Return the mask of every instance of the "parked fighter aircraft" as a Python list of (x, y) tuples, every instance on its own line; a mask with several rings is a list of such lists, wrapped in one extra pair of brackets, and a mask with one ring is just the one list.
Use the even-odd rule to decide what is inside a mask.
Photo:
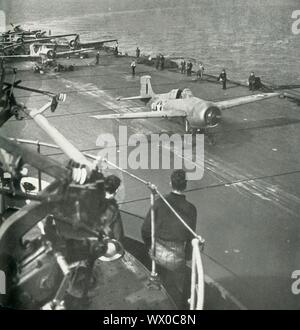
[(37, 30), (26, 30), (21, 27), (21, 25), (17, 25), (15, 26), (14, 24), (10, 23), (13, 28), (13, 30), (9, 30), (1, 34), (2, 37), (6, 37), (18, 35), (21, 36), (34, 36), (37, 38), (39, 38), (47, 32), (45, 31), (46, 32), (41, 32), (43, 31), (39, 29)]
[(97, 119), (122, 119), (167, 118), (183, 118), (185, 121), (185, 128), (186, 132), (191, 130), (195, 131), (216, 126), (220, 123), (221, 117), (221, 110), (226, 109), (253, 102), (255, 102), (280, 95), (280, 93), (272, 93), (256, 94), (223, 101), (214, 102), (205, 100), (195, 97), (189, 89), (174, 89), (168, 93), (160, 94), (155, 94), (152, 89), (150, 79), (151, 81), (151, 76), (141, 76), (141, 84), (140, 95), (138, 96), (123, 98), (119, 98), (119, 100), (134, 100), (139, 99), (147, 101), (150, 101), (151, 111), (130, 113), (90, 116)]
[(40, 38), (42, 39), (26, 40), (22, 40), (19, 42), (4, 43), (0, 43), (0, 53), (2, 56), (15, 55), (27, 55), (28, 51), (28, 45), (35, 43), (41, 43), (47, 41), (48, 41), (48, 39)]
[[(11, 50), (18, 48), (23, 46), (24, 50), (23, 54), (25, 55), (26, 53), (25, 48), (24, 46), (28, 44), (38, 43), (48, 43), (57, 44), (71, 48), (74, 43), (76, 43), (76, 41), (79, 37), (79, 35), (74, 33), (70, 34), (60, 34), (56, 35), (48, 36), (41, 34), (37, 38), (37, 34), (34, 36), (25, 37), (22, 35), (14, 35), (9, 38), (7, 38), (3, 41), (0, 41), (0, 46), (2, 47), (2, 51)], [(67, 37), (76, 37), (73, 39), (69, 40), (69, 41), (65, 39)]]
[(73, 54), (79, 54), (91, 52), (95, 48), (88, 48), (72, 50), (63, 51), (57, 52), (56, 49), (56, 44), (33, 43), (29, 47), (29, 54), (11, 55), (4, 55), (0, 56), (0, 59), (25, 60), (30, 60), (32, 61), (40, 59), (53, 59), (58, 57), (69, 56)]

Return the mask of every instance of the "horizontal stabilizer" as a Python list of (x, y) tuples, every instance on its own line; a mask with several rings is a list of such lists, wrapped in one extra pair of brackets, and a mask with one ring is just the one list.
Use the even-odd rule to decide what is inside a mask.
[(218, 102), (214, 102), (215, 106), (216, 105), (222, 110), (234, 107), (241, 105), (259, 101), (270, 98), (278, 96), (280, 96), (280, 93), (265, 93), (263, 94), (257, 94), (246, 96), (228, 100), (226, 100)]
[(106, 115), (100, 115), (90, 116), (90, 117), (98, 119), (137, 119), (158, 118), (169, 118), (182, 117), (186, 117), (186, 113), (184, 111), (176, 110), (174, 111), (158, 111), (138, 112), (122, 113)]

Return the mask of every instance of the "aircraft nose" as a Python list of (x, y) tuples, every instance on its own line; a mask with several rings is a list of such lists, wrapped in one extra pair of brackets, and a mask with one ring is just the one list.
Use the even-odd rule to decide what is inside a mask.
[(206, 126), (207, 126), (211, 127), (216, 126), (220, 123), (221, 119), (221, 112), (219, 108), (217, 107), (212, 106), (207, 109), (205, 113), (205, 120)]

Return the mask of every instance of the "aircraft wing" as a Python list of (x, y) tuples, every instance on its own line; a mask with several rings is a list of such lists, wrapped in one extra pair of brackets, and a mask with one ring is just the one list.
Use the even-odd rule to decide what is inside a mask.
[(108, 40), (93, 41), (85, 42), (81, 43), (80, 41), (79, 45), (83, 47), (89, 46), (100, 45), (106, 43), (112, 42), (116, 42), (118, 40), (116, 39), (106, 39)]
[(275, 97), (280, 95), (280, 93), (265, 93), (261, 94), (257, 94), (241, 97), (233, 99), (216, 102), (213, 102), (222, 110), (234, 107), (241, 105), (259, 101), (270, 98)]
[(46, 37), (42, 38), (38, 38), (34, 39), (23, 40), (22, 42), (19, 43), (21, 44), (34, 43), (46, 41), (49, 41), (50, 39)]
[(50, 35), (48, 36), (44, 35), (43, 38), (47, 38), (48, 40), (51, 39), (60, 38), (72, 36), (76, 36), (79, 34), (73, 33), (69, 33), (71, 34), (66, 34)]
[(75, 54), (90, 52), (94, 50), (94, 48), (89, 48), (85, 49), (81, 49), (69, 51), (62, 52), (58, 52), (57, 51), (56, 56), (61, 56)]
[(35, 55), (2, 55), (4, 56), (0, 56), (0, 59), (23, 59), (36, 60), (41, 58), (41, 56)]
[(138, 119), (159, 118), (163, 118), (186, 117), (186, 115), (185, 111), (177, 110), (173, 110), (175, 111), (169, 110), (171, 111), (154, 111), (140, 112), (120, 113), (105, 115), (100, 115), (90, 116), (90, 117), (98, 119)]
[(129, 100), (144, 100), (151, 99), (151, 96), (147, 97), (141, 96), (134, 96), (130, 97), (118, 97), (117, 99), (118, 101)]

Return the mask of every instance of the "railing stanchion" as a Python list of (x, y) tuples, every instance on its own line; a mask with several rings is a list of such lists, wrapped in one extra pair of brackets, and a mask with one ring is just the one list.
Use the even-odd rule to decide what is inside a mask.
[[(2, 224), (3, 218), (4, 213), (6, 208), (5, 203), (5, 197), (3, 193), (0, 193), (0, 225)], [(4, 189), (4, 183), (3, 185), (4, 179), (4, 173), (0, 171), (0, 188)]]
[(190, 310), (194, 310), (195, 308), (195, 298), (196, 280), (196, 265), (195, 256), (196, 258), (195, 251), (195, 247), (193, 246), (191, 271), (191, 293), (189, 305), (190, 305)]
[(156, 270), (156, 263), (155, 259), (156, 253), (156, 246), (155, 241), (156, 243), (155, 228), (155, 211), (154, 207), (156, 191), (156, 187), (152, 184), (149, 183), (149, 188), (151, 192), (150, 197), (150, 201), (151, 207), (150, 205), (151, 225), (151, 273), (149, 281), (150, 281), (149, 285), (153, 288), (160, 289), (161, 285), (160, 284), (159, 277)]
[[(38, 190), (41, 191), (42, 189), (42, 173), (40, 169), (38, 171)], [(41, 146), (39, 141), (37, 141), (37, 151), (40, 155), (41, 151)]]
[(155, 234), (155, 213), (154, 206), (155, 196), (155, 192), (152, 188), (150, 198), (151, 206), (151, 245), (152, 257), (153, 255), (152, 261), (151, 276), (157, 276), (156, 269), (156, 265), (155, 258), (156, 254), (155, 243), (156, 239)]

